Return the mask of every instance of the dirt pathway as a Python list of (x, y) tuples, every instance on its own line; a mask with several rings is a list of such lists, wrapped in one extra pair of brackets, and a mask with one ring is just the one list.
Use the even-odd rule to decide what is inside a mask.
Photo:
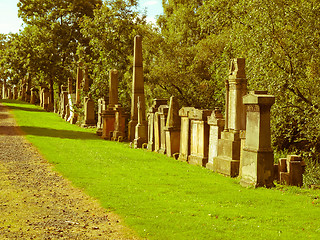
[(44, 159), (41, 156), (33, 146), (25, 140), (16, 124), (14, 119), (8, 112), (7, 108), (0, 104), (0, 239), (135, 239), (133, 231), (121, 225), (120, 219), (114, 214), (105, 210), (94, 200), (90, 198), (78, 189), (74, 188), (71, 184), (57, 173), (52, 170), (52, 166)]

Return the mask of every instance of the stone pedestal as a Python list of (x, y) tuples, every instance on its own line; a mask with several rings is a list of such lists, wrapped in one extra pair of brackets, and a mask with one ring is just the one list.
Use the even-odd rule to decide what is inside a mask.
[(207, 122), (207, 118), (212, 114), (212, 110), (200, 110), (196, 109), (190, 113), (189, 119), (191, 120), (190, 125), (190, 154), (188, 157), (188, 162), (195, 165), (204, 166), (208, 163), (208, 158), (209, 136), (209, 126)]
[(274, 164), (273, 151), (271, 147), (270, 115), (270, 107), (274, 104), (275, 100), (274, 96), (270, 95), (263, 91), (253, 91), (243, 97), (243, 102), (246, 106), (247, 112), (246, 137), (245, 146), (243, 150), (243, 160), (241, 172), (241, 185), (246, 186), (252, 186), (257, 187), (261, 186), (272, 187), (274, 178)]
[[(149, 108), (148, 115), (148, 142), (147, 149), (150, 151), (154, 151), (155, 149), (155, 126), (156, 112), (157, 112), (160, 105), (167, 105), (167, 99), (154, 99), (152, 107)], [(158, 144), (157, 151), (160, 149), (160, 141)], [(157, 136), (159, 136), (159, 128), (158, 131)], [(158, 119), (158, 114), (157, 117)]]
[(184, 107), (179, 110), (179, 114), (181, 123), (180, 134), (180, 151), (178, 160), (183, 161), (188, 161), (188, 157), (190, 154), (190, 135), (191, 137), (190, 130), (190, 121), (189, 117), (190, 113), (191, 112), (195, 110), (195, 108), (191, 107)]
[(208, 118), (208, 124), (210, 127), (209, 144), (209, 148), (208, 163), (206, 164), (206, 168), (213, 170), (214, 157), (217, 157), (218, 153), (218, 140), (221, 139), (221, 133), (224, 129), (225, 121), (222, 114), (221, 115), (221, 110), (217, 107)]
[(166, 140), (166, 152), (169, 157), (173, 156), (173, 154), (177, 154), (179, 153), (180, 143), (180, 131), (181, 123), (179, 115), (179, 106), (178, 102), (176, 98), (172, 96), (170, 99), (169, 109), (168, 114), (165, 130)]

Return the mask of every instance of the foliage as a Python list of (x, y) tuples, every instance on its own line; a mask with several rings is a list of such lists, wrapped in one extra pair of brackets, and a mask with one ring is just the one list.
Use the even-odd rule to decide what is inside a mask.
[[(92, 71), (92, 75), (93, 83), (91, 87), (91, 91), (96, 98), (107, 97), (109, 88), (108, 90), (109, 71), (116, 68), (119, 72), (119, 94), (120, 102), (128, 108), (128, 104), (130, 104), (130, 85), (132, 73), (132, 67), (133, 45), (134, 36), (142, 33), (145, 22), (145, 16), (140, 14), (136, 9), (137, 1), (128, 1), (110, 0), (104, 2), (101, 8), (95, 10), (93, 20), (86, 16), (81, 23), (81, 31), (90, 41), (90, 47), (92, 50), (92, 55), (88, 54), (83, 56), (86, 63)], [(84, 52), (84, 47), (80, 46), (79, 52)]]
[(82, 188), (93, 197), (98, 199), (104, 207), (121, 215), (127, 224), (139, 233), (142, 238), (153, 239), (301, 239), (319, 239), (319, 215), (320, 211), (318, 198), (320, 191), (290, 187), (280, 187), (273, 189), (252, 189), (242, 188), (235, 179), (227, 178), (203, 168), (176, 161), (163, 155), (142, 150), (130, 149), (127, 144), (102, 140), (94, 134), (92, 130), (80, 128), (65, 122), (55, 114), (45, 112), (35, 106), (14, 101), (3, 102), (12, 109), (22, 130), (26, 133), (28, 140), (32, 142), (49, 161), (54, 164), (56, 169), (71, 180), (74, 185)]

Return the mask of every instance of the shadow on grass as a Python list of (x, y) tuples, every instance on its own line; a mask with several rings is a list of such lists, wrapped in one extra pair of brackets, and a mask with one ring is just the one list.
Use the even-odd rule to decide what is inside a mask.
[[(30, 107), (23, 107), (13, 106), (11, 105), (6, 107), (12, 110), (18, 110), (34, 112), (46, 112), (45, 110), (41, 109), (34, 108)], [(16, 100), (14, 100), (2, 99), (1, 102), (6, 103), (10, 103), (17, 104), (17, 103), (21, 105), (26, 105), (33, 106), (28, 103), (22, 101)]]
[(14, 126), (1, 126), (0, 135), (7, 135), (11, 136), (16, 135), (20, 135), (21, 131), (27, 135), (39, 136), (48, 137), (52, 137), (66, 139), (73, 139), (94, 140), (101, 140), (101, 138), (100, 138), (93, 133), (89, 133), (76, 131), (66, 130), (61, 130), (46, 128), (37, 127), (25, 126), (19, 127), (21, 128)]

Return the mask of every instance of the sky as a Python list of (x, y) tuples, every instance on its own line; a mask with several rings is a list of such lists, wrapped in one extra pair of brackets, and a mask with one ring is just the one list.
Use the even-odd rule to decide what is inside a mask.
[[(20, 0), (0, 0), (0, 33), (7, 34), (11, 32), (12, 33), (18, 33), (21, 28), (22, 23), (23, 23), (21, 19), (18, 18), (18, 11), (17, 4)], [(145, 9), (147, 9), (147, 20), (150, 22), (155, 22), (155, 16), (158, 15), (162, 14), (163, 11), (162, 6), (162, 0), (139, 0), (139, 9), (143, 11)]]

